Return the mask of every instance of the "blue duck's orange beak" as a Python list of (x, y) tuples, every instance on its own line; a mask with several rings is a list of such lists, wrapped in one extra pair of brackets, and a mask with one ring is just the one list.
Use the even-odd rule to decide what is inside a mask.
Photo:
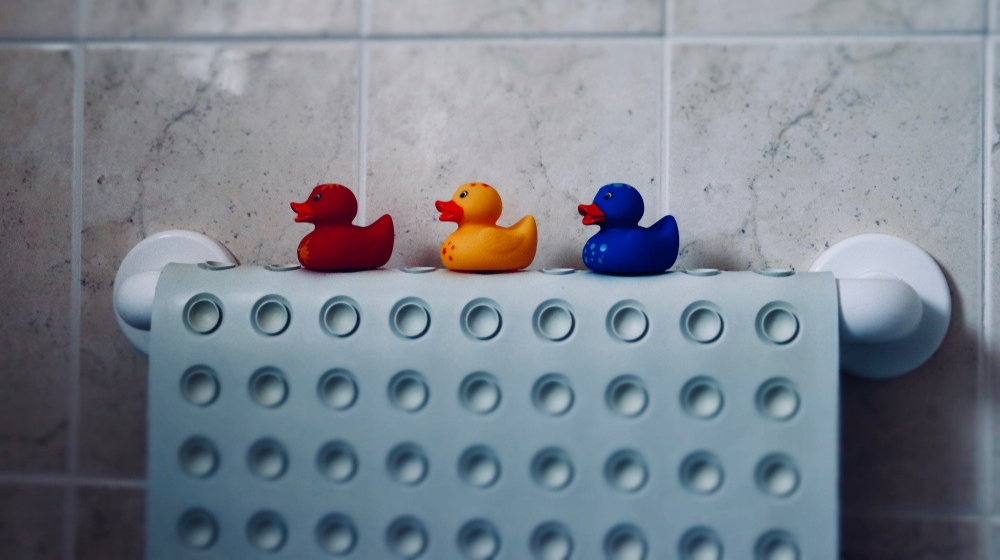
[(313, 217), (309, 207), (306, 203), (297, 203), (293, 202), (290, 203), (292, 210), (296, 212), (295, 222), (309, 222)]
[(582, 223), (585, 225), (597, 224), (605, 221), (606, 217), (605, 213), (595, 204), (585, 205), (582, 204), (578, 206), (578, 211), (583, 217)]
[(435, 204), (436, 209), (442, 214), (439, 218), (440, 221), (449, 221), (458, 222), (463, 217), (464, 213), (463, 208), (453, 201), (450, 200), (446, 202), (436, 201)]

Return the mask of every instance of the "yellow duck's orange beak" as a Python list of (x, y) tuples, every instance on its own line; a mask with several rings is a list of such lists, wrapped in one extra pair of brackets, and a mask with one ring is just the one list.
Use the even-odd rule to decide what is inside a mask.
[(290, 203), (292, 210), (296, 212), (295, 222), (307, 222), (313, 218), (313, 216), (307, 203), (297, 203), (293, 202)]
[(578, 212), (584, 217), (582, 221), (583, 225), (590, 225), (600, 223), (606, 220), (606, 216), (602, 210), (595, 204), (585, 205), (582, 204), (578, 206)]
[(464, 213), (463, 208), (453, 201), (450, 200), (445, 202), (441, 201), (436, 201), (435, 204), (436, 209), (441, 213), (439, 220), (442, 221), (449, 221), (458, 222), (463, 217)]

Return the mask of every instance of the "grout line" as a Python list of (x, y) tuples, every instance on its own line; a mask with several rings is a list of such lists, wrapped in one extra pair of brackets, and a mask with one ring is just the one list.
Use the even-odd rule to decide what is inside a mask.
[(661, 50), (663, 56), (661, 67), (660, 124), (660, 178), (659, 217), (663, 217), (669, 214), (670, 188), (669, 174), (670, 170), (671, 91), (672, 75), (672, 41), (668, 38), (664, 38)]
[(898, 506), (847, 507), (841, 506), (840, 518), (850, 517), (848, 518), (915, 519), (933, 521), (974, 523), (989, 522), (989, 516), (985, 516), (975, 511), (969, 511)]
[(141, 489), (146, 488), (146, 481), (142, 479), (137, 479), (97, 477), (72, 477), (68, 475), (36, 473), (1, 473), (0, 478), (0, 485), (23, 485), (46, 486), (64, 486), (70, 491), (80, 487), (130, 488)]
[(5, 38), (0, 38), (0, 48), (9, 49), (53, 50), (67, 50), (80, 43), (80, 41), (70, 38), (57, 39), (55, 38), (33, 40), (35, 39)]
[(665, 0), (663, 6), (663, 31), (665, 36), (668, 37), (672, 36), (675, 30), (674, 27), (674, 0)]
[(358, 209), (354, 224), (363, 227), (367, 222), (366, 209), (365, 168), (365, 132), (366, 120), (365, 115), (366, 111), (365, 72), (366, 44), (360, 40), (357, 46), (357, 95), (356, 108), (357, 112), (356, 181), (355, 189), (358, 202)]
[(973, 33), (923, 34), (918, 33), (900, 34), (887, 33), (813, 34), (776, 34), (772, 35), (722, 34), (698, 34), (682, 33), (669, 36), (676, 43), (699, 45), (703, 44), (712, 45), (716, 44), (725, 45), (786, 45), (844, 43), (912, 42), (916, 43), (941, 42), (962, 42), (982, 40), (987, 34), (976, 32)]
[(76, 478), (79, 470), (80, 394), (80, 366), (82, 315), (82, 210), (84, 111), (85, 101), (85, 45), (82, 41), (86, 34), (85, 16), (89, 7), (89, 0), (80, 0), (76, 3), (74, 27), (76, 38), (72, 51), (73, 69), (72, 128), (72, 203), (71, 229), (70, 347), (68, 395), (67, 478), (59, 483), (64, 487), (66, 509), (63, 521), (63, 556), (65, 560), (74, 560), (76, 556), (76, 532), (78, 524)]
[(341, 34), (331, 34), (271, 35), (267, 34), (225, 35), (198, 35), (143, 37), (106, 37), (96, 36), (78, 39), (70, 38), (0, 38), (0, 45), (9, 44), (32, 46), (49, 43), (73, 43), (81, 41), (88, 44), (115, 46), (137, 46), (210, 43), (215, 44), (224, 43), (297, 43), (301, 42), (344, 43), (354, 42), (363, 39), (375, 42), (431, 43), (438, 42), (487, 42), (491, 41), (512, 42), (553, 42), (568, 41), (591, 42), (618, 41), (653, 41), (662, 39), (664, 33), (556, 33), (540, 34), (506, 33), (410, 34), (371, 33), (369, 29), (361, 32), (362, 26), (370, 26), (367, 17), (368, 9), (363, 9), (358, 32)]
[[(993, 143), (994, 96), (996, 53), (997, 43), (988, 38), (984, 40), (985, 55), (984, 60), (983, 153), (981, 253), (982, 288), (981, 319), (978, 360), (979, 364), (979, 403), (981, 419), (984, 423), (981, 429), (984, 476), (983, 484), (988, 502), (982, 510), (987, 514), (992, 514), (996, 498), (993, 478), (995, 466), (994, 424), (996, 420), (993, 405), (993, 347), (994, 341), (992, 329), (993, 309), (992, 289), (994, 285), (992, 256), (993, 186), (992, 147)], [(992, 532), (986, 531), (987, 544), (992, 545)]]
[(987, 37), (983, 37), (983, 86), (982, 129), (981, 224), (981, 281), (980, 285), (981, 301), (980, 334), (978, 342), (977, 369), (977, 429), (979, 438), (977, 479), (978, 493), (978, 506), (981, 513), (980, 527), (984, 550), (988, 553), (993, 550), (994, 543), (989, 517), (993, 510), (994, 497), (993, 478), (994, 474), (993, 413), (990, 361), (990, 340), (988, 332), (990, 321), (990, 276), (989, 251), (990, 237), (989, 230), (990, 184), (992, 173), (991, 161), (994, 64), (994, 53), (993, 42)]
[(803, 31), (799, 30), (760, 32), (730, 32), (694, 31), (676, 32), (676, 26), (671, 25), (672, 37), (695, 40), (704, 39), (710, 40), (732, 38), (742, 40), (762, 40), (775, 39), (808, 40), (813, 39), (826, 41), (844, 38), (876, 38), (897, 39), (918, 38), (931, 40), (940, 38), (971, 37), (981, 37), (988, 34), (984, 29), (928, 30), (885, 30), (811, 30)]
[(84, 486), (89, 487), (96, 487), (145, 490), (147, 484), (144, 479), (121, 479), (94, 477), (81, 478), (77, 477), (74, 481), (78, 488)]
[(358, 0), (359, 22), (359, 33), (362, 39), (371, 35), (371, 11), (370, 0)]
[(368, 83), (369, 71), (368, 67), (369, 49), (367, 39), (367, 33), (370, 24), (368, 20), (368, 0), (359, 0), (360, 11), (359, 24), (361, 31), (361, 38), (358, 45), (358, 98), (357, 107), (358, 115), (357, 176), (357, 192), (358, 204), (357, 225), (368, 225), (367, 208), (367, 135), (368, 113)]
[(82, 304), (81, 284), (82, 270), (82, 201), (83, 177), (84, 93), (85, 53), (83, 45), (79, 44), (73, 48), (72, 55), (73, 66), (72, 129), (72, 200), (71, 233), (70, 336), (69, 353), (67, 462), (67, 485), (66, 516), (64, 520), (64, 557), (69, 560), (75, 558), (76, 500), (74, 479), (79, 471), (80, 391), (80, 367)]
[[(305, 42), (334, 43), (355, 42), (362, 39), (370, 42), (391, 43), (463, 42), (486, 43), (523, 43), (527, 42), (546, 43), (598, 43), (610, 41), (635, 42), (659, 41), (668, 35), (672, 40), (693, 43), (796, 43), (848, 41), (931, 41), (973, 39), (996, 35), (983, 30), (951, 31), (800, 32), (759, 34), (749, 33), (681, 33), (667, 32), (645, 33), (605, 33), (595, 32), (531, 34), (507, 33), (409, 34), (393, 34), (362, 32), (361, 26), (370, 26), (367, 2), (362, 2), (358, 33), (309, 35), (194, 35), (171, 37), (92, 37), (76, 39), (70, 38), (0, 38), (0, 46), (30, 46), (80, 43), (100, 47), (139, 47), (155, 45), (175, 45), (209, 43), (213, 44), (284, 43), (301, 43)], [(667, 18), (666, 25), (673, 29), (672, 18)]]

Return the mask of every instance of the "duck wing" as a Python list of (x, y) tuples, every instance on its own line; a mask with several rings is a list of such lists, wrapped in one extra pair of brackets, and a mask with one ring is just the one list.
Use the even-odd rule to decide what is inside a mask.
[(390, 216), (384, 216), (371, 225), (363, 227), (344, 225), (319, 229), (309, 236), (317, 236), (307, 249), (306, 259), (310, 262), (308, 267), (317, 270), (359, 270), (375, 268), (385, 265), (391, 257), (393, 245), (393, 226)]
[(484, 249), (495, 254), (509, 254), (524, 250), (529, 246), (533, 247), (537, 246), (537, 229), (533, 217), (528, 215), (509, 228), (505, 228), (500, 226), (485, 228), (477, 236)]
[(341, 226), (328, 241), (336, 243), (333, 249), (343, 258), (352, 260), (359, 259), (365, 260), (366, 255), (382, 254), (387, 252), (391, 253), (393, 242), (393, 223), (390, 215), (384, 215), (368, 226), (357, 226), (349, 225)]

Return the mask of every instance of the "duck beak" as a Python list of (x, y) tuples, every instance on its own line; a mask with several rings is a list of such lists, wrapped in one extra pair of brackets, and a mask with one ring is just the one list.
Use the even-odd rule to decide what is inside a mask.
[(297, 213), (294, 221), (298, 223), (301, 222), (310, 222), (313, 217), (309, 207), (306, 203), (298, 203), (292, 202), (290, 204), (293, 211)]
[(453, 201), (450, 200), (446, 202), (440, 201), (435, 201), (435, 207), (441, 214), (439, 218), (440, 221), (452, 221), (457, 223), (463, 216), (464, 212), (463, 208)]
[(596, 204), (584, 205), (582, 204), (578, 206), (578, 211), (583, 217), (582, 224), (587, 225), (598, 224), (606, 220), (606, 216), (602, 210)]

